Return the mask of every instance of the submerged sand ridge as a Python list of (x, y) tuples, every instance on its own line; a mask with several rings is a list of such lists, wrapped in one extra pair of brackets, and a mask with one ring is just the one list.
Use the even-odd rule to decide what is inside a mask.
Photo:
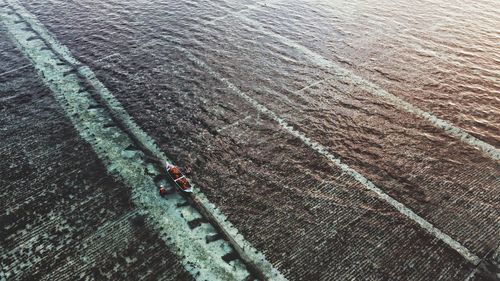
[[(359, 36), (351, 31), (363, 24), (357, 17), (346, 18), (356, 7), (355, 3), (330, 9), (318, 2), (271, 3), (267, 6), (256, 2), (184, 1), (173, 3), (152, 0), (146, 5), (137, 5), (132, 2), (52, 2), (45, 5), (23, 1), (24, 5), (81, 61), (87, 65), (120, 102), (125, 110), (174, 162), (190, 168), (193, 180), (239, 231), (290, 280), (370, 278), (375, 280), (406, 279), (481, 280), (483, 275), (474, 264), (484, 265), (498, 246), (498, 201), (499, 197), (498, 162), (475, 148), (389, 100), (373, 95), (373, 89), (361, 87), (350, 75), (340, 75), (334, 68), (318, 62), (317, 56), (341, 66), (390, 93), (464, 130), (483, 142), (496, 146), (493, 104), (487, 92), (494, 93), (496, 81), (489, 76), (492, 66), (475, 59), (482, 69), (471, 71), (467, 56), (445, 62), (463, 47), (450, 40), (454, 45), (444, 57), (441, 45), (435, 45), (435, 36), (415, 38), (402, 31), (400, 38), (391, 32), (382, 35), (375, 29), (415, 31), (411, 21), (405, 22), (406, 12), (397, 2), (389, 3), (395, 9), (387, 10), (367, 2), (362, 6), (372, 32)], [(327, 152), (372, 183), (382, 191), (451, 238), (477, 257), (467, 258), (385, 202), (376, 194), (305, 143), (300, 134), (320, 145), (320, 151)], [(447, 75), (435, 75), (441, 87), (433, 87), (422, 68), (428, 68), (427, 60), (441, 69), (445, 65), (482, 81), (481, 100), (471, 97), (478, 110), (455, 117), (469, 106), (447, 95), (457, 81), (438, 80)], [(274, 118), (237, 92), (245, 95), (277, 116), (299, 135), (291, 134)], [(402, 47), (409, 50), (398, 74), (387, 69), (401, 59), (396, 51)], [(486, 0), (480, 4), (486, 28), (495, 21)], [(482, 112), (492, 112), (483, 131), (477, 129), (486, 121), (475, 118)], [(374, 17), (374, 12), (392, 13), (394, 22)], [(411, 68), (424, 81), (420, 84), (404, 74)], [(389, 34), (388, 49), (383, 51), (376, 36), (386, 39)], [(425, 19), (418, 15), (412, 18), (425, 31)], [(372, 53), (361, 47), (363, 37), (370, 42)], [(454, 7), (449, 18), (462, 18)], [(447, 101), (454, 103), (453, 110), (445, 111)], [(488, 35), (477, 39), (488, 45)], [(424, 53), (422, 61), (410, 54)], [(407, 40), (417, 40), (421, 45), (411, 45)], [(416, 11), (427, 10), (416, 3)], [(449, 12), (433, 7), (445, 16)], [(306, 19), (320, 24), (306, 25)], [(130, 10), (136, 11), (134, 17), (127, 16)], [(332, 33), (337, 23), (339, 33)], [(458, 75), (460, 82), (468, 77)]]

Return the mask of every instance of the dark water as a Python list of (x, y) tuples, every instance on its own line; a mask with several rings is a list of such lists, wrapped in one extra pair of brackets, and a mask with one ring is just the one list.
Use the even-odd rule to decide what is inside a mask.
[[(287, 37), (339, 64), (348, 68), (392, 93), (467, 130), (482, 139), (498, 146), (499, 106), (499, 30), (498, 2), (492, 1), (449, 1), (434, 3), (428, 1), (410, 4), (406, 1), (316, 1), (268, 2), (240, 1), (233, 3), (202, 1), (167, 3), (161, 1), (146, 3), (127, 1), (123, 3), (78, 2), (78, 4), (53, 2), (38, 4), (37, 12), (52, 15), (56, 13), (71, 13), (74, 17), (71, 23), (63, 22), (65, 18), (51, 19), (63, 29), (60, 34), (73, 43), (80, 42), (81, 46), (94, 54), (90, 59), (99, 58), (111, 51), (123, 51), (123, 46), (132, 47), (147, 43), (149, 39), (163, 34), (173, 36), (181, 42), (199, 50), (207, 61), (221, 59), (228, 65), (246, 66), (246, 58), (259, 65), (263, 73), (257, 78), (271, 80), (280, 93), (295, 92), (305, 86), (323, 79), (332, 78), (326, 73), (315, 73), (302, 67), (317, 68), (311, 60), (281, 45), (278, 39), (263, 35), (247, 19), (256, 20), (264, 29)], [(287, 61), (288, 72), (269, 66), (276, 66), (271, 62), (279, 59)], [(86, 29), (84, 38), (72, 25)], [(301, 80), (287, 75), (289, 71), (297, 73)], [(279, 82), (277, 74), (287, 76), (288, 80)], [(102, 20), (99, 15), (106, 15), (106, 21)], [(295, 60), (295, 64), (291, 64), (287, 59)], [(243, 85), (249, 82), (239, 79)]]
[[(137, 280), (141, 278), (152, 280), (192, 280), (191, 276), (186, 272), (176, 257), (152, 229), (144, 223), (144, 218), (133, 206), (130, 189), (107, 174), (104, 166), (93, 152), (91, 147), (81, 139), (48, 88), (43, 83), (33, 68), (29, 66), (0, 78), (0, 159), (0, 230), (0, 280), (73, 280), (78, 277), (96, 280)], [(0, 73), (4, 72), (30, 63), (7, 37), (4, 28), (0, 24)]]
[[(377, 280), (406, 278), (416, 280), (441, 279), (448, 280), (464, 279), (472, 269), (458, 254), (382, 202), (334, 165), (282, 129), (273, 121), (236, 95), (220, 79), (225, 79), (284, 119), (297, 130), (320, 143), (383, 190), (481, 257), (487, 255), (498, 245), (500, 234), (500, 171), (498, 163), (422, 119), (359, 87), (353, 81), (356, 76), (372, 82), (394, 95), (446, 120), (495, 147), (500, 147), (500, 9), (498, 1), (418, 1), (266, 1), (48, 1), (40, 2), (24, 0), (23, 4), (81, 61), (89, 66), (136, 120), (173, 160), (192, 171), (191, 177), (255, 246), (290, 279), (366, 278)], [(210, 74), (181, 50), (186, 50), (211, 67), (217, 75)], [(338, 67), (350, 70), (350, 75), (339, 76)], [(329, 61), (336, 67), (326, 67), (318, 57)], [(0, 78), (7, 82), (17, 74), (13, 73)], [(23, 66), (14, 62), (7, 69)]]

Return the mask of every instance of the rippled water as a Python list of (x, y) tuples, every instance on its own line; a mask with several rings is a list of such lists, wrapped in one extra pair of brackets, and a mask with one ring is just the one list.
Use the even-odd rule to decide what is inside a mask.
[[(378, 262), (382, 269), (365, 265), (360, 269), (350, 261), (378, 257), (369, 245), (380, 243), (400, 245), (408, 241), (430, 245), (425, 251), (440, 251), (431, 239), (418, 231), (406, 237), (385, 239), (384, 230), (395, 229), (395, 233), (410, 233), (402, 219), (351, 180), (345, 178), (337, 168), (283, 130), (275, 122), (240, 98), (221, 81), (232, 83), (237, 90), (247, 94), (288, 122), (292, 127), (318, 142), (389, 194), (480, 255), (486, 255), (497, 242), (500, 193), (500, 171), (498, 163), (411, 113), (359, 86), (356, 79), (369, 81), (390, 93), (465, 130), (474, 136), (496, 147), (500, 146), (500, 7), (497, 0), (475, 1), (228, 1), (35, 1), (23, 0), (23, 4), (80, 60), (91, 68), (137, 121), (174, 160), (193, 171), (192, 176), (211, 200), (216, 203), (251, 241), (285, 271), (295, 269), (291, 275), (299, 279), (313, 278), (318, 271), (315, 267), (298, 271), (303, 258), (321, 259), (350, 278), (366, 272), (380, 279), (416, 273), (391, 260), (391, 249)], [(340, 229), (356, 221), (357, 216), (367, 219), (356, 226), (360, 234), (349, 248), (318, 229), (328, 222), (342, 237), (350, 237), (351, 231)], [(330, 259), (331, 252), (308, 247), (324, 240), (331, 242), (343, 258)], [(451, 280), (455, 273), (434, 270), (424, 275), (430, 278), (441, 274)], [(437, 262), (427, 258), (415, 272), (427, 271)], [(364, 241), (376, 232), (382, 240)], [(268, 240), (285, 241), (281, 244), (268, 245)], [(196, 61), (201, 61), (211, 69), (211, 73)], [(461, 263), (450, 253), (451, 263)], [(416, 255), (410, 249), (401, 255)], [(294, 242), (301, 246), (290, 250)], [(299, 229), (295, 234), (287, 229)]]
[[(275, 69), (270, 61), (296, 55), (292, 50), (280, 49), (279, 40), (261, 35), (260, 28), (285, 36), (374, 82), (390, 92), (466, 129), (481, 138), (498, 146), (499, 108), (499, 27), (498, 3), (494, 1), (440, 1), (436, 3), (429, 1), (414, 3), (403, 1), (270, 1), (263, 2), (241, 1), (234, 3), (206, 1), (154, 2), (126, 1), (121, 3), (89, 1), (74, 3), (51, 1), (47, 3), (32, 3), (39, 14), (46, 14), (61, 29), (60, 36), (73, 43), (80, 42), (80, 47), (99, 58), (111, 51), (122, 52), (132, 47), (147, 43), (150, 38), (161, 35), (169, 35), (203, 52), (205, 59), (222, 59), (228, 64), (241, 65), (248, 56), (265, 71), (260, 78), (274, 80), (281, 75), (289, 76), (287, 72)], [(328, 75), (309, 70), (301, 75), (273, 83), (281, 93), (294, 92), (307, 85), (322, 79), (329, 79)], [(307, 58), (296, 58), (297, 62), (315, 68), (314, 62)], [(66, 22), (67, 18), (52, 16), (61, 13), (72, 13), (72, 22)], [(300, 71), (289, 62), (285, 63), (293, 73)], [(247, 19), (255, 20), (262, 25), (257, 28)], [(251, 81), (249, 77), (240, 83), (252, 86)]]

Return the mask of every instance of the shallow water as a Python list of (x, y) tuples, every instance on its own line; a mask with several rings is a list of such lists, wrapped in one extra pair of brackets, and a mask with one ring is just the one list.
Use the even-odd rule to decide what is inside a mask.
[[(235, 90), (244, 93), (282, 118), (294, 129), (326, 147), (330, 152), (389, 194), (481, 257), (489, 253), (498, 244), (500, 205), (500, 171), (498, 163), (471, 146), (451, 137), (425, 120), (360, 86), (359, 80), (376, 85), (393, 95), (445, 120), (496, 147), (500, 146), (500, 9), (497, 1), (364, 1), (145, 1), (35, 1), (23, 0), (23, 4), (81, 61), (89, 66), (136, 120), (172, 159), (192, 171), (191, 177), (252, 243), (292, 279), (371, 276), (375, 279), (396, 278), (404, 274), (416, 280), (440, 276), (445, 279), (460, 278), (468, 270), (457, 255), (411, 224), (352, 179), (347, 177), (333, 164), (279, 127), (277, 123), (236, 94)], [(4, 61), (6, 71), (20, 67), (17, 52), (2, 52), (13, 59)], [(393, 255), (406, 256), (420, 266), (415, 270), (412, 262), (402, 263), (392, 259)], [(0, 76), (5, 83), (20, 73), (12, 72)], [(423, 248), (401, 250), (408, 241)], [(322, 271), (315, 258), (320, 258), (330, 270)], [(379, 255), (374, 248), (378, 243), (387, 249)], [(298, 269), (306, 256), (311, 267)], [(436, 257), (422, 256), (419, 252), (439, 253)], [(438, 270), (438, 263), (453, 265)], [(267, 241), (285, 241), (273, 245)], [(5, 98), (15, 94), (6, 91)]]
[[(448, 1), (436, 3), (429, 1), (414, 3), (402, 1), (270, 1), (261, 3), (252, 1), (232, 3), (205, 1), (183, 1), (175, 3), (130, 1), (112, 2), (87, 1), (76, 3), (51, 1), (47, 3), (32, 3), (34, 11), (60, 27), (59, 37), (74, 44), (78, 43), (97, 59), (115, 51), (122, 53), (133, 47), (148, 43), (151, 38), (167, 35), (203, 53), (203, 59), (241, 66), (249, 59), (266, 73), (238, 78), (241, 84), (256, 87), (251, 82), (256, 79), (273, 80), (273, 86), (283, 94), (287, 95), (322, 79), (329, 79), (331, 75), (310, 70), (302, 70), (299, 66), (318, 68), (311, 58), (282, 46), (279, 39), (261, 33), (260, 28), (286, 37), (367, 79), (396, 95), (465, 129), (497, 147), (499, 143), (499, 81), (500, 60), (499, 56), (498, 5), (495, 1)], [(271, 61), (285, 59), (288, 70), (277, 68)], [(53, 15), (71, 13), (72, 20), (67, 23), (65, 17)], [(296, 73), (298, 77), (289, 77), (289, 72)], [(220, 74), (226, 76), (231, 74), (229, 70)], [(250, 20), (254, 20), (261, 25), (257, 27)], [(275, 81), (285, 75), (287, 79)], [(241, 73), (248, 73), (234, 66)]]

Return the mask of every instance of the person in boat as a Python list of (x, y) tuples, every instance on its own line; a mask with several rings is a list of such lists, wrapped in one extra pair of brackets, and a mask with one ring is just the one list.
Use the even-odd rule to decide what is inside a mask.
[(169, 174), (173, 177), (174, 180), (176, 180), (182, 177), (183, 176), (179, 169), (175, 166), (170, 164), (167, 165), (167, 170)]
[(184, 178), (179, 178), (176, 182), (182, 190), (189, 190), (191, 187), (189, 182), (187, 178), (183, 177)]
[(181, 191), (190, 193), (191, 191), (192, 193), (191, 186), (188, 179), (182, 174), (178, 167), (174, 165), (167, 162), (166, 165), (166, 169), (169, 174), (177, 185)]

